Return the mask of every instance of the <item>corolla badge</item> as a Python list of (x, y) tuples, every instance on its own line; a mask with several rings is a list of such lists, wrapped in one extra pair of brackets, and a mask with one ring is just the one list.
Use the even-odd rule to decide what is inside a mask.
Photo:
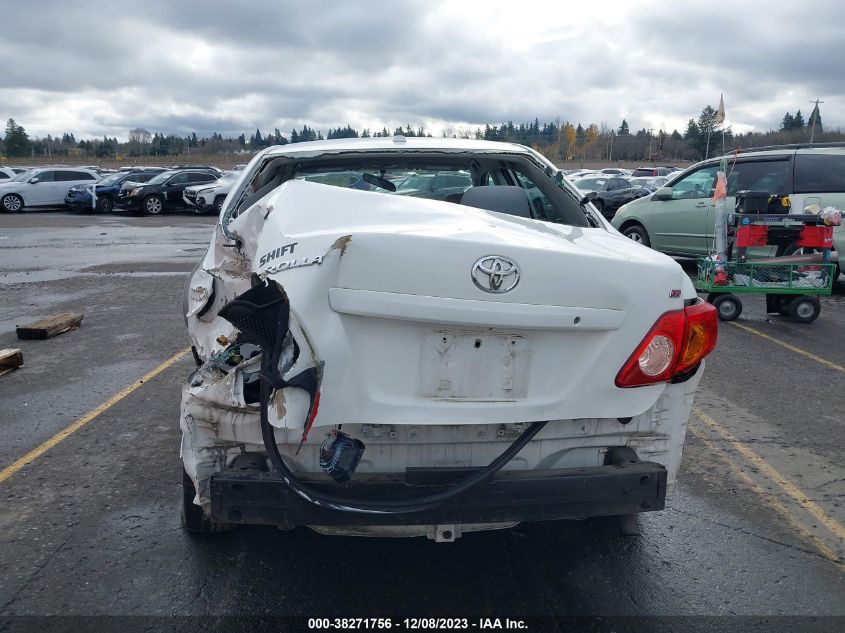
[(490, 293), (498, 294), (505, 293), (513, 289), (518, 284), (520, 277), (519, 269), (516, 263), (507, 257), (496, 255), (487, 255), (477, 260), (471, 270), (471, 276), (474, 283), (481, 290)]

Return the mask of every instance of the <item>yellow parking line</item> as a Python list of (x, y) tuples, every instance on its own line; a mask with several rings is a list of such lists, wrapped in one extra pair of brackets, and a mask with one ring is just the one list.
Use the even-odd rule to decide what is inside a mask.
[(813, 545), (823, 557), (845, 567), (845, 563), (826, 545), (790, 512), (784, 505), (765, 490), (751, 477), (743, 471), (731, 460), (730, 456), (716, 446), (702, 431), (689, 427), (690, 432), (703, 442), (710, 450), (719, 456), (736, 476), (743, 481), (759, 496), (763, 502), (783, 518), (803, 539)]
[(792, 499), (820, 522), (835, 536), (845, 541), (845, 526), (827, 514), (818, 504), (811, 500), (798, 488), (763, 458), (745, 444), (740, 441), (725, 428), (697, 407), (693, 407), (694, 413), (714, 431), (728, 442), (736, 450), (764, 474), (772, 480)]
[(734, 322), (728, 322), (736, 327), (765, 339), (797, 353), (841, 372), (845, 372), (845, 367), (833, 362), (813, 354), (807, 351), (785, 342), (771, 336), (751, 327)]
[(148, 381), (155, 377), (173, 365), (190, 352), (190, 348), (185, 348), (134, 382), (123, 389), (106, 401), (74, 421), (56, 434), (5, 468), (0, 473), (0, 483), (4, 482), (17, 472), (55, 446), (98, 416), (135, 391)]

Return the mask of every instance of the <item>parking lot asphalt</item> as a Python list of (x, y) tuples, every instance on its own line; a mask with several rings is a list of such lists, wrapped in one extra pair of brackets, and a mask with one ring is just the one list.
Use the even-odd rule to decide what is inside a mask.
[[(26, 365), (0, 378), (0, 615), (258, 615), (372, 617), (383, 615), (515, 617), (553, 615), (845, 616), (845, 335), (845, 275), (824, 303), (819, 321), (808, 326), (766, 315), (762, 298), (748, 298), (740, 322), (720, 324), (720, 343), (708, 363), (692, 416), (678, 489), (663, 512), (640, 515), (641, 536), (622, 538), (611, 520), (522, 525), (507, 531), (469, 534), (449, 545), (419, 539), (373, 539), (321, 536), (302, 528), (288, 532), (255, 526), (200, 539), (183, 533), (179, 523), (181, 472), (178, 429), (180, 386), (193, 367), (181, 311), (182, 285), (209, 241), (214, 218), (172, 215), (164, 217), (80, 216), (51, 212), (0, 216), (0, 348), (21, 347)], [(18, 341), (13, 326), (62, 310), (85, 313), (81, 328), (44, 341)], [(55, 437), (75, 422), (72, 433)]]

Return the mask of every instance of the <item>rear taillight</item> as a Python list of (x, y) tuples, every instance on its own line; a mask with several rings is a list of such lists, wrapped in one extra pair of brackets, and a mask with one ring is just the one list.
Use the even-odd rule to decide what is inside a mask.
[(699, 302), (680, 310), (665, 313), (661, 316), (629, 358), (617, 375), (615, 383), (617, 387), (627, 388), (669, 381), (675, 376), (693, 368), (715, 348), (718, 331), (717, 312), (711, 304), (699, 300)]
[(698, 303), (685, 307), (686, 323), (684, 343), (682, 348), (683, 352), (679, 357), (678, 364), (675, 369), (675, 374), (683, 373), (695, 367), (698, 363), (715, 349), (718, 336), (718, 326), (717, 309), (711, 304), (699, 299)]

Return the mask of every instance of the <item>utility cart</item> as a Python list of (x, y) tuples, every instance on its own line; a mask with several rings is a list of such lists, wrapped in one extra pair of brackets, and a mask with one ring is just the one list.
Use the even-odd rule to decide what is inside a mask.
[(766, 294), (767, 312), (790, 316), (795, 322), (810, 323), (818, 317), (821, 310), (819, 295), (830, 295), (836, 268), (834, 264), (779, 263), (771, 261), (720, 262), (704, 258), (698, 260), (697, 290), (708, 292), (707, 300), (717, 308), (720, 320), (731, 321), (739, 317), (742, 311), (742, 303), (737, 294)]
[[(698, 259), (697, 290), (708, 293), (707, 300), (717, 307), (719, 318), (725, 321), (735, 320), (742, 312), (741, 294), (766, 294), (767, 312), (790, 316), (797, 323), (810, 323), (819, 316), (821, 309), (819, 295), (831, 295), (837, 267), (831, 261), (833, 226), (825, 226), (817, 214), (789, 214), (788, 197), (770, 196), (767, 192), (737, 191), (736, 212), (727, 215), (727, 233), (734, 238), (728, 251), (733, 257), (727, 261), (720, 261), (714, 256)], [(780, 252), (787, 244), (794, 244), (800, 249), (815, 252), (795, 256), (748, 259), (749, 247), (778, 246)]]

